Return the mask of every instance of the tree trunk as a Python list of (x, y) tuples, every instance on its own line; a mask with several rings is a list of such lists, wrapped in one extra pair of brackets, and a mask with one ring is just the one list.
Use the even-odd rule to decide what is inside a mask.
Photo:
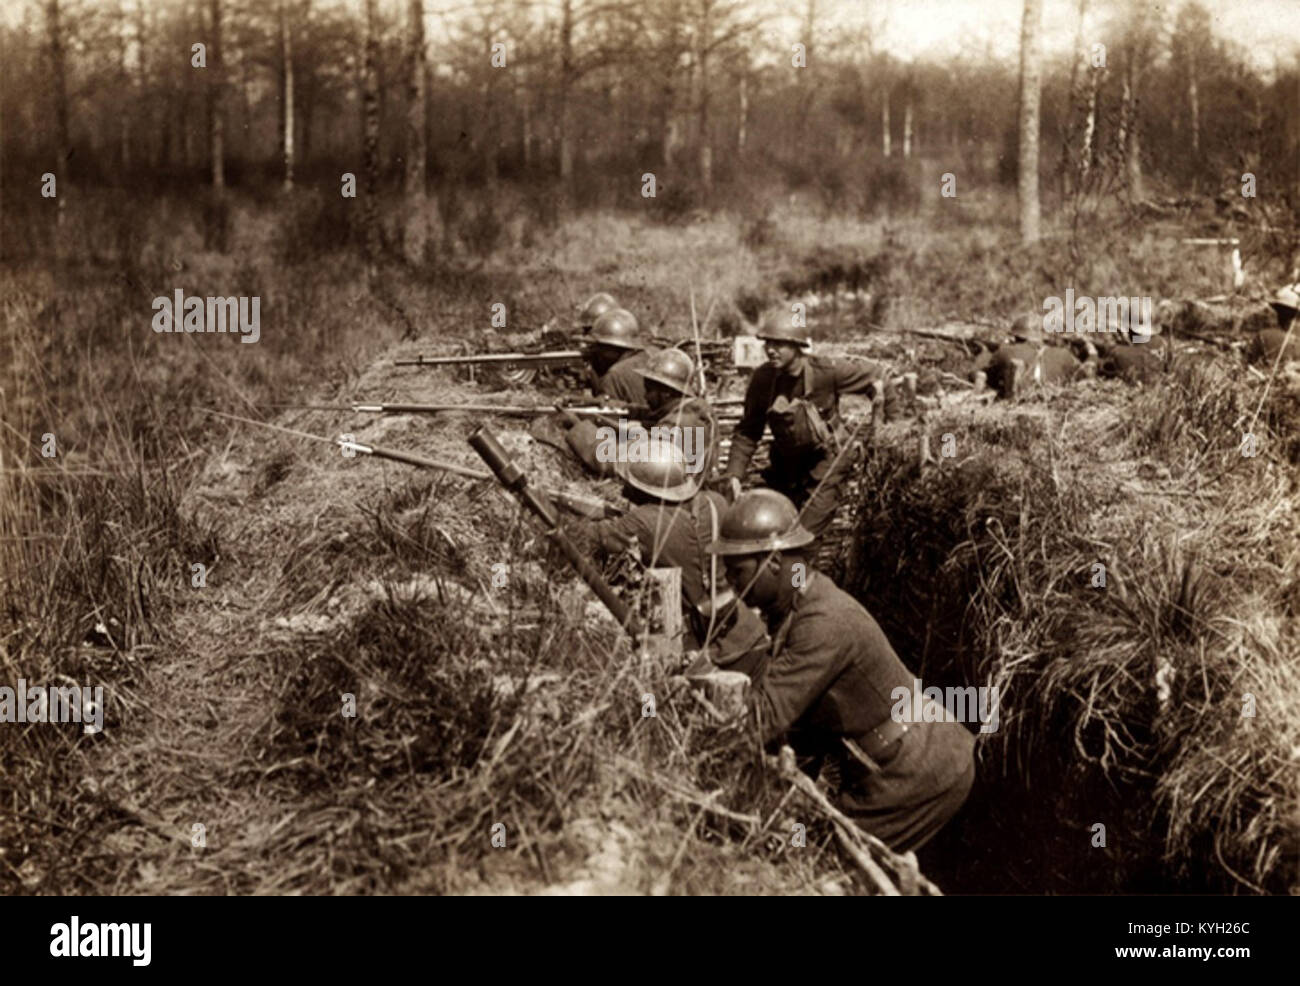
[(132, 103), (129, 97), (131, 87), (128, 66), (128, 47), (125, 29), (127, 18), (123, 0), (119, 0), (117, 11), (118, 17), (117, 33), (119, 44), (119, 70), (118, 74), (119, 90), (122, 95), (123, 104), (120, 108), (119, 127), (119, 161), (123, 175), (129, 171), (132, 161), (129, 119), (129, 109)]
[(377, 67), (379, 51), (376, 0), (365, 0), (365, 30), (363, 64), (362, 95), (365, 181), (363, 219), (370, 274), (375, 274), (380, 248), (380, 238), (377, 195), (379, 179), (379, 113)]
[(56, 152), (55, 172), (57, 181), (56, 202), (56, 227), (64, 225), (66, 195), (70, 189), (70, 161), (71, 157), (70, 120), (66, 78), (66, 49), (58, 0), (47, 0), (46, 15), (54, 93)]
[(408, 15), (408, 98), (407, 102), (405, 179), (406, 217), (403, 241), (404, 256), (408, 264), (416, 265), (424, 263), (428, 240), (428, 220), (425, 170), (426, 150), (424, 126), (426, 93), (424, 87), (426, 62), (423, 0), (409, 0)]
[(282, 125), (283, 187), (286, 192), (292, 191), (294, 178), (294, 83), (291, 26), (289, 22), (288, 8), (289, 0), (280, 0), (279, 18), (280, 22), (282, 69)]
[(703, 27), (703, 41), (699, 50), (698, 92), (698, 157), (700, 178), (704, 188), (708, 190), (712, 188), (713, 176), (709, 118), (710, 87), (708, 73), (709, 43), (712, 39), (712, 26), (709, 16), (710, 10), (706, 6)]
[(747, 73), (742, 73), (739, 79), (738, 88), (739, 109), (738, 114), (737, 143), (737, 155), (743, 155), (746, 150), (749, 110), (748, 79)]
[(892, 145), (889, 90), (885, 87), (882, 91), (882, 145), (883, 153), (886, 158), (891, 157)]
[(1078, 173), (1078, 167), (1072, 168), (1070, 160), (1074, 133), (1074, 114), (1082, 102), (1079, 81), (1079, 68), (1084, 59), (1084, 31), (1087, 0), (1079, 0), (1074, 50), (1071, 61), (1066, 117), (1061, 128), (1062, 143), (1061, 154), (1061, 190), (1064, 196), (1068, 196), (1079, 187), (1074, 179)]
[(561, 27), (561, 67), (557, 114), (557, 137), (559, 149), (559, 165), (562, 195), (567, 195), (573, 172), (573, 152), (571, 142), (569, 112), (570, 90), (574, 72), (572, 43), (573, 23), (572, 0), (563, 0)]
[(227, 220), (224, 169), (224, 72), (222, 42), (222, 0), (209, 0), (210, 24), (210, 37), (207, 56), (208, 88), (208, 138), (211, 180), (211, 199), (207, 229), (207, 247), (224, 253), (227, 246)]
[(1039, 162), (1040, 61), (1041, 9), (1042, 0), (1025, 0), (1021, 38), (1019, 117), (1019, 211), (1021, 239), (1026, 243), (1038, 240), (1040, 233)]
[(1099, 67), (1093, 67), (1090, 73), (1089, 94), (1081, 142), (1077, 187), (1083, 188), (1090, 171), (1092, 159), (1096, 124), (1096, 109), (1100, 84), (1104, 70)]
[(1199, 155), (1200, 140), (1199, 105), (1198, 91), (1195, 62), (1193, 60), (1189, 66), (1188, 90), (1191, 122), (1191, 138), (1192, 150), (1194, 157)]
[(1125, 140), (1122, 145), (1128, 188), (1131, 200), (1140, 201), (1144, 197), (1140, 155), (1140, 131), (1138, 107), (1140, 98), (1140, 59), (1135, 45), (1130, 45), (1128, 54), (1124, 87), (1125, 103), (1127, 108)]
[(904, 134), (903, 155), (905, 159), (911, 158), (913, 138), (913, 108), (910, 101), (905, 105), (904, 126)]

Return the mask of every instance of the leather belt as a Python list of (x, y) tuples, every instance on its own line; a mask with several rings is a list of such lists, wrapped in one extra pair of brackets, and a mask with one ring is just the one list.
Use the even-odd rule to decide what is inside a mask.
[[(853, 757), (873, 772), (878, 772), (882, 769), (879, 761), (887, 756), (914, 724), (909, 722), (897, 721), (891, 717), (883, 721), (857, 738), (841, 737), (843, 743)], [(927, 698), (925, 705), (934, 704)]]

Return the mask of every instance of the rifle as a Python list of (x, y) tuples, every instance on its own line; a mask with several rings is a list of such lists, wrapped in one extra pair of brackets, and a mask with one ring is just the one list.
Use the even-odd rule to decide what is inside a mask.
[(437, 366), (492, 365), (507, 369), (579, 366), (585, 362), (583, 350), (557, 350), (556, 351), (533, 353), (507, 353), (452, 356), (420, 356), (395, 360), (394, 364), (400, 366)]
[[(210, 414), (304, 438), (328, 442), (362, 454), (472, 479), (485, 480), (493, 478), (492, 473), (458, 464), (426, 457), (417, 454), (339, 438), (335, 439), (205, 408)], [(597, 497), (560, 491), (539, 491), (544, 493), (565, 509), (586, 519), (600, 520), (620, 516), (622, 511)]]
[(469, 443), (485, 462), (498, 481), (543, 522), (550, 537), (617, 621), (635, 638), (643, 629), (630, 609), (602, 576), (598, 569), (578, 549), (559, 526), (559, 517), (545, 491), (529, 485), (527, 477), (513, 462), (494, 436), (483, 427), (479, 427), (468, 438)]
[(596, 405), (568, 405), (558, 404), (537, 406), (532, 405), (459, 404), (381, 403), (355, 403), (347, 405), (286, 404), (269, 404), (260, 406), (290, 409), (348, 411), (360, 413), (422, 413), (461, 412), (518, 416), (544, 415), (555, 411), (560, 408), (581, 416), (637, 417), (645, 413), (642, 409), (633, 408), (607, 407)]

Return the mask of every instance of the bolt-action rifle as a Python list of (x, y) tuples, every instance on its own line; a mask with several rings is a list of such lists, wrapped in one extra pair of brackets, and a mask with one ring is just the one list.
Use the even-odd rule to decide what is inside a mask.
[[(450, 462), (430, 458), (413, 453), (340, 438), (332, 438), (225, 413), (211, 409), (206, 409), (210, 414), (256, 426), (314, 440), (330, 442), (350, 451), (472, 479), (485, 480), (493, 478), (493, 473)], [(586, 519), (602, 520), (620, 516), (622, 511), (598, 497), (581, 494), (539, 490), (564, 509)]]
[(451, 356), (421, 356), (394, 360), (396, 366), (458, 366), (481, 365), (494, 366), (504, 369), (578, 367), (584, 364), (584, 354), (582, 350), (557, 350), (547, 352), (482, 354)]
[(428, 413), (459, 412), (527, 417), (549, 414), (561, 409), (580, 416), (595, 417), (638, 417), (646, 413), (645, 409), (601, 406), (588, 404), (578, 405), (555, 404), (545, 405), (512, 405), (441, 403), (436, 404), (414, 403), (354, 403), (345, 405), (291, 404), (274, 404), (261, 406), (290, 409), (346, 411), (361, 413)]

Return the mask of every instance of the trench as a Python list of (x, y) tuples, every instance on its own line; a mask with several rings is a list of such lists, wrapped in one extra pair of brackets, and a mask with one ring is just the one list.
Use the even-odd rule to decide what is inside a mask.
[[(970, 797), (955, 818), (918, 854), (924, 872), (949, 894), (1128, 894), (1224, 892), (1205, 876), (1179, 876), (1162, 860), (1161, 819), (1152, 816), (1152, 780), (1115, 781), (1073, 755), (1075, 740), (1066, 721), (1052, 722), (1029, 749), (1004, 723), (1019, 697), (1014, 693), (1001, 696), (1001, 733), (978, 737), (977, 778)], [(869, 449), (852, 537), (834, 574), (843, 588), (860, 601), (877, 620), (904, 664), (930, 687), (982, 686), (999, 656), (990, 649), (977, 615), (966, 610), (986, 573), (969, 549), (972, 519), (989, 515), (987, 477), (977, 468), (969, 477), (956, 473), (936, 483), (919, 481), (912, 455), (897, 447), (877, 446)], [(1094, 846), (1097, 823), (1105, 825), (1106, 847)], [(1140, 724), (1133, 725), (1137, 740), (1143, 740)], [(1210, 867), (1192, 867), (1204, 875)]]

